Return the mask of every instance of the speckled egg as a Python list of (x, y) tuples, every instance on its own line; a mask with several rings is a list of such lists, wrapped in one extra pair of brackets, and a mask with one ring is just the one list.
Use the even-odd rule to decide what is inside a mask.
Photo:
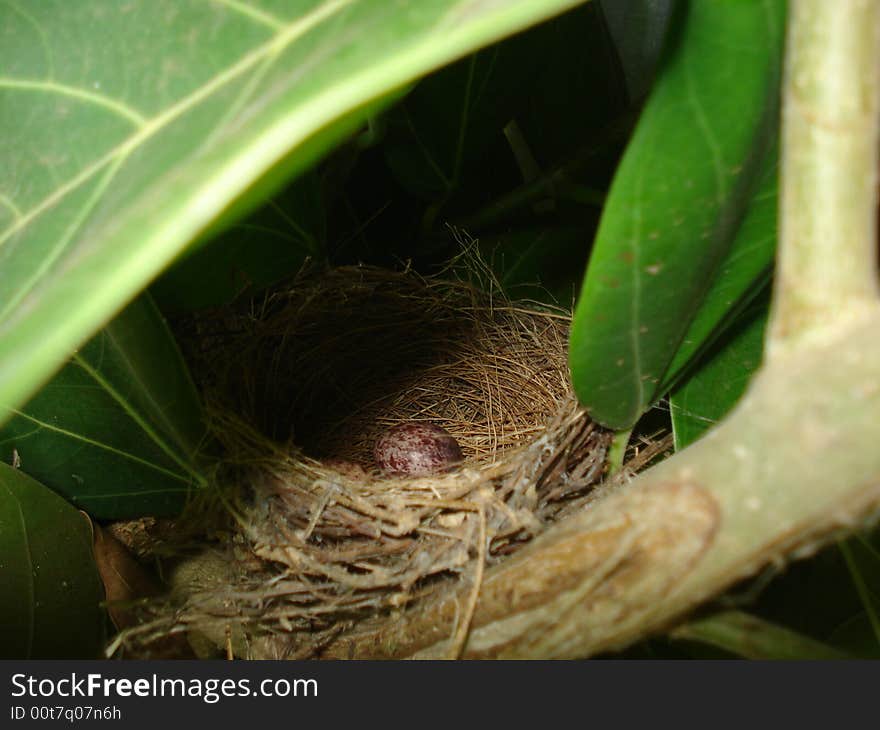
[(402, 476), (411, 477), (432, 475), (447, 471), (462, 461), (463, 456), (459, 445), (453, 436), (444, 429), (433, 424), (416, 422), (402, 424), (391, 428), (378, 439), (374, 448), (374, 456), (376, 464), (383, 473), (390, 476)]

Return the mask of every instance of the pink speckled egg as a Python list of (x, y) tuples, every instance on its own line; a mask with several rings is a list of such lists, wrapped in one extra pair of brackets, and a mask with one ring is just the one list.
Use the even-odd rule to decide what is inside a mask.
[(399, 476), (414, 477), (442, 473), (452, 468), (462, 461), (462, 452), (455, 438), (444, 429), (433, 424), (413, 422), (399, 425), (391, 428), (378, 439), (374, 447), (374, 456), (376, 464), (383, 473), (390, 476)]

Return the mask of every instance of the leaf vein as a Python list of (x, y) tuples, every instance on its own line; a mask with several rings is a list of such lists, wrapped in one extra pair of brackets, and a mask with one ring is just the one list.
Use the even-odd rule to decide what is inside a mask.
[(54, 75), (54, 61), (52, 52), (45, 33), (43, 29), (36, 19), (22, 9), (10, 0), (4, 0), (5, 5), (22, 18), (35, 29), (40, 38), (50, 78)]
[(95, 105), (113, 112), (119, 116), (124, 118), (140, 129), (147, 124), (147, 119), (139, 112), (123, 102), (117, 101), (107, 96), (83, 88), (46, 80), (19, 79), (6, 77), (0, 77), (0, 88), (22, 91), (42, 91), (67, 97)]
[(687, 86), (687, 98), (694, 111), (695, 118), (701, 130), (712, 157), (716, 181), (716, 203), (719, 207), (723, 206), (726, 195), (725, 177), (723, 173), (723, 157), (719, 142), (709, 122), (698, 93), (695, 88), (691, 64), (688, 61), (685, 65), (685, 75)]
[(184, 483), (189, 484), (189, 480), (182, 475), (171, 471), (137, 456), (99, 441), (88, 438), (80, 434), (55, 426), (16, 409), (11, 409), (11, 412), (40, 427), (71, 439), (114, 454), (122, 458), (159, 472)]
[[(165, 454), (196, 481), (201, 481), (200, 476), (193, 470), (192, 466), (183, 459), (112, 385), (99, 371), (93, 368), (79, 355), (74, 355), (74, 362), (97, 382), (103, 391), (119, 404), (123, 411), (156, 445)], [(152, 391), (144, 385), (136, 370), (118, 346), (115, 346), (130, 375), (148, 395), (158, 414), (165, 414), (152, 397)], [(165, 419), (166, 426), (172, 433), (180, 439), (180, 435), (175, 433), (174, 425)], [(108, 331), (107, 336), (111, 343), (116, 344)]]
[(124, 161), (125, 157), (120, 157), (113, 166), (108, 169), (76, 216), (50, 251), (40, 262), (36, 269), (23, 281), (15, 293), (11, 294), (0, 313), (0, 321), (4, 320), (36, 286), (42, 277), (62, 255), (67, 248), (68, 244), (86, 220), (89, 214), (98, 204), (104, 192), (107, 188)]
[(216, 75), (197, 89), (148, 122), (133, 135), (45, 198), (4, 231), (0, 237), (0, 246), (36, 217), (48, 209), (74, 189), (78, 187), (116, 158), (126, 156), (203, 100), (257, 64), (268, 54), (277, 53), (321, 22), (351, 4), (355, 0), (332, 0), (311, 13), (291, 23), (269, 41), (257, 47), (234, 64)]
[(285, 24), (282, 20), (267, 12), (245, 4), (236, 0), (211, 0), (212, 2), (226, 7), (255, 22), (272, 28), (277, 31), (281, 31), (285, 28)]
[(16, 220), (20, 219), (22, 216), (21, 210), (18, 207), (7, 195), (0, 194), (0, 204), (11, 212), (13, 216)]

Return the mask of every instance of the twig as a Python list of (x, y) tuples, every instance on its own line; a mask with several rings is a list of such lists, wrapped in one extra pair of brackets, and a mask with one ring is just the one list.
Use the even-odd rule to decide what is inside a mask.
[(477, 512), (479, 521), (479, 536), (478, 551), (473, 580), (473, 584), (464, 613), (459, 622), (452, 645), (451, 658), (456, 659), (460, 658), (464, 652), (482, 584), (485, 564), (487, 543), (487, 530), (485, 508), (481, 504)]

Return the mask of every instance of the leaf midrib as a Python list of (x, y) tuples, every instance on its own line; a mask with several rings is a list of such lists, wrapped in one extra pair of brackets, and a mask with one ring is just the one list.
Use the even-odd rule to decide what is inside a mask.
[[(171, 446), (160, 435), (122, 395), (101, 374), (97, 369), (92, 368), (81, 356), (77, 355), (72, 359), (118, 404), (123, 411), (149, 438), (153, 443), (197, 483), (204, 483), (203, 477)], [(117, 345), (122, 360), (129, 375), (146, 394), (156, 413), (163, 416), (163, 423), (170, 432), (178, 438), (178, 443), (182, 443), (181, 437), (173, 423), (164, 416), (164, 412), (153, 399), (151, 390), (144, 385), (139, 373), (131, 364), (128, 359)], [(108, 332), (108, 338), (113, 341)]]

